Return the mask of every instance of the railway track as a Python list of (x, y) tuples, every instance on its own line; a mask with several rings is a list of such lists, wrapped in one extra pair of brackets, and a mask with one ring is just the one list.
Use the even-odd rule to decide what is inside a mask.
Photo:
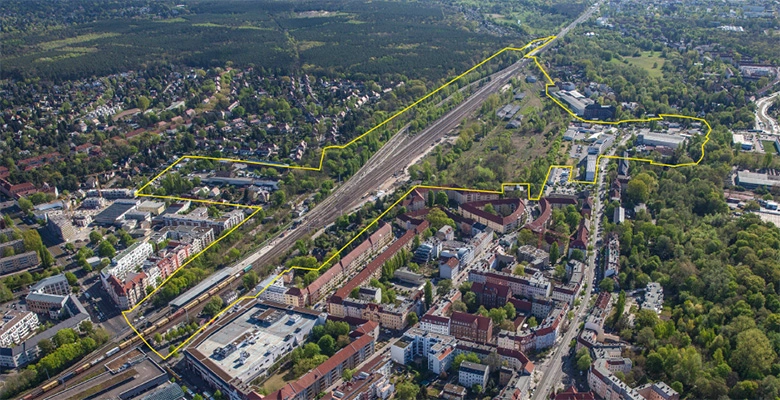
[[(340, 216), (360, 203), (363, 196), (375, 190), (395, 174), (403, 170), (414, 160), (429, 150), (431, 146), (438, 142), (452, 130), (458, 126), (462, 120), (477, 110), (490, 94), (495, 92), (531, 61), (527, 59), (521, 59), (508, 67), (491, 75), (485, 84), (479, 87), (467, 98), (428, 127), (413, 135), (407, 133), (408, 126), (404, 126), (361, 167), (355, 174), (306, 215), (306, 220), (297, 229), (279, 232), (276, 237), (268, 240), (277, 242), (252, 264), (254, 269), (272, 263), (312, 230), (317, 230), (332, 223)], [(241, 279), (235, 279), (215, 294), (217, 295), (227, 290), (234, 290), (241, 285)], [(196, 316), (206, 304), (204, 302), (188, 309), (190, 318)], [(180, 314), (169, 319), (165, 326), (179, 324), (186, 316)]]

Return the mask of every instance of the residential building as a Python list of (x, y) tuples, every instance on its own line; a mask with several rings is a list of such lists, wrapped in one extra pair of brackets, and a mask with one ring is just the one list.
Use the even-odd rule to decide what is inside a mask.
[(489, 373), (489, 366), (467, 361), (463, 361), (459, 367), (458, 383), (464, 387), (471, 388), (478, 384), (483, 391), (486, 386)]
[(680, 395), (678, 393), (664, 382), (657, 382), (655, 383), (650, 383), (637, 387), (636, 389), (646, 400), (680, 400)]
[(40, 264), (38, 253), (33, 251), (23, 253), (14, 255), (13, 256), (0, 258), (0, 274), (5, 274), (35, 267)]
[(287, 384), (281, 389), (266, 396), (266, 400), (314, 400), (319, 393), (326, 389), (342, 377), (343, 372), (347, 369), (353, 369), (374, 353), (376, 339), (369, 334), (364, 334), (339, 351), (322, 364), (301, 377), (297, 381)]
[(450, 318), (450, 331), (451, 335), (459, 339), (464, 339), (474, 341), (480, 343), (488, 343), (492, 342), (492, 338), (493, 324), (490, 318), (477, 315), (473, 315), (456, 311), (454, 311)]
[(439, 263), (439, 277), (446, 279), (453, 279), (460, 273), (459, 267), (460, 263), (457, 257), (449, 257), (444, 261)]
[(24, 341), (32, 333), (38, 328), (39, 324), (38, 316), (34, 312), (10, 310), (2, 317), (2, 325), (0, 325), (0, 347), (12, 347)]
[(69, 242), (75, 239), (77, 232), (70, 219), (66, 215), (61, 214), (57, 215), (49, 215), (46, 227), (49, 232), (64, 242)]
[(517, 253), (518, 260), (529, 263), (529, 266), (536, 269), (545, 269), (549, 267), (549, 254), (545, 251), (529, 245), (523, 245), (518, 248)]
[(536, 299), (542, 299), (549, 298), (551, 294), (552, 286), (549, 281), (541, 273), (537, 273), (532, 276), (519, 276), (503, 272), (485, 271), (477, 271), (471, 270), (469, 274), (468, 280), (472, 282), (487, 283), (487, 282), (508, 285), (513, 295)]
[(147, 258), (153, 254), (153, 246), (148, 241), (140, 241), (133, 244), (126, 249), (115, 256), (112, 261), (112, 265), (101, 271), (101, 279), (105, 287), (107, 287), (107, 279), (109, 275), (113, 275), (122, 279), (129, 272), (142, 265)]
[[(68, 311), (74, 316), (58, 323), (51, 328), (28, 339), (16, 345), (12, 344), (8, 346), (0, 346), (0, 366), (10, 368), (18, 368), (23, 366), (36, 360), (40, 354), (38, 343), (44, 339), (50, 339), (59, 331), (65, 329), (77, 329), (82, 322), (90, 319), (89, 315), (77, 300), (73, 305), (75, 306), (73, 311)], [(65, 304), (70, 308), (71, 302)], [(36, 314), (30, 313), (34, 316)]]
[(259, 296), (260, 300), (261, 299), (267, 300), (279, 303), (285, 303), (285, 294), (287, 290), (279, 280), (277, 280), (271, 285), (266, 288)]
[(42, 293), (54, 295), (65, 296), (69, 295), (72, 291), (64, 274), (58, 274), (43, 279), (30, 287), (30, 293)]
[(207, 207), (198, 207), (186, 214), (164, 214), (159, 217), (160, 221), (167, 226), (186, 226), (209, 227), (214, 228), (215, 235), (219, 235), (224, 231), (232, 228), (241, 223), (244, 219), (244, 214), (242, 210), (236, 210), (227, 212), (216, 218), (209, 217)]
[(620, 254), (620, 246), (618, 238), (616, 234), (611, 233), (608, 238), (605, 254), (606, 262), (604, 274), (604, 277), (608, 277), (617, 276), (619, 272), (620, 268), (619, 260)]
[(461, 204), (473, 202), (490, 201), (498, 200), (500, 196), (496, 193), (491, 193), (479, 192), (464, 190), (446, 190), (449, 200), (455, 201), (457, 204)]
[(504, 285), (493, 282), (480, 283), (476, 282), (471, 285), (471, 292), (475, 293), (480, 305), (483, 305), (485, 308), (490, 309), (502, 307), (512, 295), (511, 290), (508, 285)]
[(573, 385), (568, 388), (551, 396), (551, 400), (595, 400), (594, 392), (579, 392)]
[[(450, 318), (444, 316), (438, 315), (434, 315), (431, 311), (436, 309), (433, 308), (421, 318), (419, 322), (421, 330), (442, 335), (450, 335)], [(435, 305), (432, 307), (436, 307)]]
[[(525, 206), (521, 199), (514, 198), (506, 198), (508, 199), (489, 200), (464, 203), (459, 205), (459, 212), (466, 218), (472, 219), (487, 226), (496, 232), (507, 233), (517, 228), (520, 222), (524, 221), (523, 217), (525, 210)], [(491, 204), (496, 213), (485, 211), (485, 207), (489, 204)]]

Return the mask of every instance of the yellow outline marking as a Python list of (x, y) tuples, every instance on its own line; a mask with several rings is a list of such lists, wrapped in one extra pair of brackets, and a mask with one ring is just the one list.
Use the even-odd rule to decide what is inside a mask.
[[(244, 300), (255, 299), (270, 286), (285, 274), (295, 269), (306, 270), (319, 270), (339, 256), (346, 248), (365, 233), (398, 204), (416, 189), (454, 190), (483, 193), (504, 194), (506, 187), (526, 187), (527, 198), (531, 201), (537, 201), (542, 197), (552, 169), (562, 168), (570, 170), (568, 182), (590, 184), (595, 184), (598, 180), (599, 168), (602, 158), (619, 160), (621, 159), (644, 162), (654, 165), (671, 168), (698, 165), (704, 158), (704, 147), (709, 140), (712, 129), (709, 123), (702, 118), (673, 114), (660, 114), (656, 117), (610, 121), (587, 120), (575, 114), (549, 93), (549, 88), (556, 84), (541, 64), (535, 54), (548, 44), (557, 38), (557, 36), (549, 36), (533, 40), (521, 48), (506, 47), (421, 98), (344, 145), (327, 146), (323, 148), (318, 167), (283, 165), (267, 162), (202, 156), (186, 155), (181, 157), (136, 191), (137, 196), (200, 202), (208, 204), (224, 205), (254, 209), (254, 212), (200, 252), (192, 257), (158, 286), (155, 290), (140, 301), (133, 308), (122, 313), (127, 323), (148, 347), (164, 360), (187, 344), (196, 336), (208, 327), (222, 314)], [(506, 51), (523, 51), (538, 41), (542, 43), (523, 56), (534, 61), (547, 80), (545, 94), (575, 119), (587, 123), (606, 125), (612, 125), (658, 121), (667, 118), (678, 118), (695, 120), (704, 123), (708, 129), (701, 147), (703, 152), (696, 162), (672, 165), (643, 158), (600, 155), (597, 160), (595, 177), (593, 181), (572, 180), (574, 165), (550, 165), (537, 197), (531, 195), (531, 182), (501, 183), (500, 190), (489, 190), (423, 185), (415, 185), (384, 211), (327, 260), (316, 268), (308, 268), (293, 266), (284, 270), (275, 277), (254, 296), (244, 296), (231, 303), (165, 356), (156, 351), (130, 322), (125, 314), (133, 311), (158, 290), (181, 269), (215, 244), (238, 228), (260, 211), (262, 207), (170, 196), (162, 196), (139, 193), (185, 158), (202, 159), (217, 161), (236, 162), (280, 168), (314, 171), (321, 171), (326, 151), (330, 149), (343, 149), (351, 145), (466, 75)]]

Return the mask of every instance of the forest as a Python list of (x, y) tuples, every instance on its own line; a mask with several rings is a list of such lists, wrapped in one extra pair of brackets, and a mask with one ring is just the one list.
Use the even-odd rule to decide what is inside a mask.
[[(105, 13), (105, 19), (49, 26), (28, 26), (8, 34), (0, 41), (4, 47), (2, 79), (38, 78), (55, 80), (72, 79), (104, 75), (146, 67), (152, 64), (177, 63), (199, 68), (222, 66), (228, 60), (240, 67), (253, 65), (282, 73), (289, 73), (299, 68), (360, 75), (404, 72), (414, 78), (436, 78), (474, 63), (503, 46), (526, 39), (516, 32), (513, 37), (501, 39), (493, 35), (475, 32), (447, 6), (422, 3), (335, 1), (279, 2), (266, 0), (257, 2), (217, 1), (192, 1), (181, 7), (174, 6), (126, 18), (124, 13)], [(23, 6), (16, 3), (5, 5), (9, 13)]]
[[(662, 379), (688, 398), (776, 398), (780, 393), (780, 381), (775, 377), (780, 371), (777, 355), (780, 351), (780, 299), (775, 289), (780, 283), (780, 263), (777, 258), (780, 247), (780, 229), (750, 213), (738, 216), (730, 212), (723, 195), (723, 183), (730, 171), (729, 165), (737, 155), (731, 147), (730, 136), (717, 122), (703, 162), (698, 167), (661, 170), (631, 162), (632, 181), (642, 182), (627, 192), (627, 205), (645, 203), (648, 211), (640, 211), (634, 220), (618, 225), (606, 222), (606, 231), (618, 233), (621, 246), (619, 285), (621, 290), (639, 289), (651, 281), (660, 282), (664, 288), (665, 305), (660, 317), (650, 311), (638, 311), (633, 328), (625, 315), (610, 323), (620, 337), (641, 346), (629, 354), (634, 361), (634, 370), (622, 377), (629, 385)], [(612, 166), (610, 178), (617, 174)]]

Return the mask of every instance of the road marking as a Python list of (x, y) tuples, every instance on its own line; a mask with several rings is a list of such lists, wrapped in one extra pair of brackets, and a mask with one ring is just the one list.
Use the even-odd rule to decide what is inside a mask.
[[(556, 85), (535, 54), (558, 37), (550, 36), (544, 38), (534, 39), (521, 48), (505, 47), (446, 83), (352, 140), (344, 145), (335, 145), (323, 147), (318, 167), (287, 165), (258, 161), (191, 155), (182, 156), (136, 191), (136, 196), (187, 201), (193, 201), (206, 204), (221, 205), (254, 209), (254, 212), (211, 244), (192, 257), (132, 308), (122, 312), (124, 319), (140, 339), (156, 354), (165, 360), (172, 354), (185, 346), (223, 314), (242, 301), (256, 298), (285, 274), (295, 270), (318, 271), (328, 265), (355, 241), (381, 220), (392, 209), (416, 189), (450, 190), (497, 194), (505, 194), (507, 187), (525, 187), (528, 200), (537, 201), (541, 198), (553, 169), (569, 169), (568, 183), (594, 184), (598, 182), (601, 159), (629, 160), (649, 163), (651, 165), (674, 168), (698, 165), (704, 158), (705, 145), (708, 143), (712, 129), (709, 123), (703, 118), (674, 114), (660, 114), (656, 117), (629, 119), (617, 121), (609, 121), (587, 120), (577, 115), (549, 93), (549, 88)], [(332, 149), (343, 149), (357, 142), (366, 136), (432, 96), (486, 63), (505, 52), (512, 51), (523, 51), (536, 44), (523, 58), (532, 59), (546, 79), (545, 94), (575, 119), (582, 122), (603, 125), (616, 125), (628, 123), (640, 123), (663, 120), (667, 118), (675, 118), (695, 120), (707, 125), (707, 132), (701, 146), (701, 156), (694, 162), (678, 164), (669, 164), (645, 158), (599, 155), (597, 160), (594, 181), (573, 180), (574, 165), (550, 165), (546, 177), (542, 182), (539, 194), (534, 197), (531, 193), (531, 182), (512, 182), (502, 183), (499, 190), (491, 190), (425, 185), (416, 185), (411, 188), (329, 258), (316, 268), (307, 268), (295, 266), (286, 269), (278, 274), (254, 296), (244, 296), (234, 301), (213, 317), (167, 355), (163, 355), (157, 351), (129, 321), (127, 314), (137, 308), (154, 294), (169, 280), (184, 267), (257, 214), (263, 207), (180, 197), (156, 195), (142, 192), (163, 175), (184, 159), (199, 159), (226, 162), (232, 162), (281, 168), (314, 171), (322, 170), (326, 151)]]

